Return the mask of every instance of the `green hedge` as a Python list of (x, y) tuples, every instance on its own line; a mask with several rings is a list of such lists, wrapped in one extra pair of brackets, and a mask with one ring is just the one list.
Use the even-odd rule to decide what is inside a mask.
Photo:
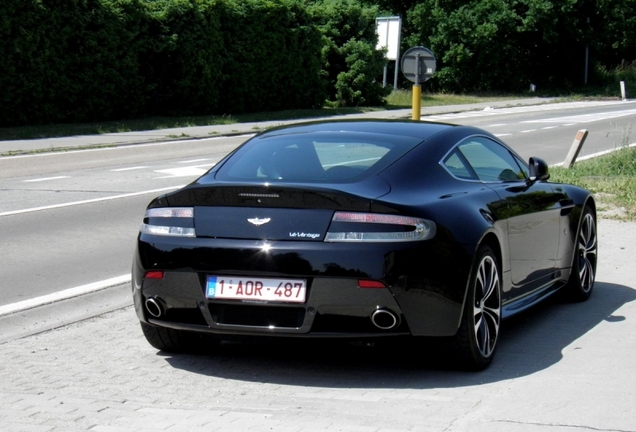
[[(139, 36), (143, 43), (137, 48), (140, 71), (146, 86), (146, 97), (145, 114), (164, 115), (189, 115), (215, 112), (220, 100), (219, 87), (221, 83), (221, 72), (226, 54), (221, 27), (220, 13), (224, 7), (223, 3), (212, 0), (208, 1), (176, 0), (157, 0), (151, 1), (133, 0), (136, 4), (136, 9), (146, 11), (137, 22), (143, 23), (137, 27), (143, 29)], [(125, 0), (109, 0), (121, 5)]]
[(138, 71), (135, 35), (128, 26), (128, 15), (109, 8), (106, 3), (96, 0), (2, 0), (0, 7), (0, 83), (0, 124), (6, 125), (69, 121), (78, 121), (134, 115), (141, 112), (143, 106), (144, 82)]
[(356, 0), (325, 0), (307, 7), (303, 0), (0, 0), (0, 127), (29, 124), (112, 120), (153, 115), (203, 115), (321, 107), (328, 98), (335, 105), (381, 104), (383, 91), (373, 79), (382, 71), (382, 54), (375, 51), (375, 7), (361, 7)]
[(223, 80), (221, 88), (224, 103), (223, 108), (225, 113), (319, 107), (323, 105), (325, 97), (323, 83), (320, 76), (321, 67), (319, 54), (322, 47), (320, 35), (301, 3), (291, 0), (266, 1), (260, 0), (227, 0), (227, 5), (222, 12), (222, 29), (224, 45), (228, 48), (223, 69)]

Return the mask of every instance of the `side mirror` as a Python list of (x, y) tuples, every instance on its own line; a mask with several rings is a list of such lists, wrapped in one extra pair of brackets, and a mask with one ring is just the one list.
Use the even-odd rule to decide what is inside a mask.
[(547, 163), (543, 160), (532, 156), (529, 160), (529, 179), (531, 182), (549, 180), (550, 176)]

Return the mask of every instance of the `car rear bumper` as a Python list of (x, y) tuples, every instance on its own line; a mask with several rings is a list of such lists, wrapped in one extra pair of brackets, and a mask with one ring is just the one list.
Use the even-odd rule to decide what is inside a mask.
[[(141, 288), (135, 291), (135, 303), (138, 311), (142, 312), (140, 318), (152, 324), (179, 329), (238, 335), (332, 336), (410, 334), (401, 310), (389, 289), (385, 288), (364, 289), (357, 286), (357, 278), (313, 278), (308, 281), (307, 298), (304, 303), (261, 302), (207, 299), (205, 295), (205, 276), (194, 272), (165, 272), (162, 280), (142, 280)], [(154, 304), (148, 304), (149, 299)]]
[[(457, 250), (435, 248), (435, 242), (414, 242), (383, 244), (347, 244), (331, 245), (320, 242), (273, 242), (264, 250), (262, 241), (205, 239), (192, 239), (189, 243), (155, 236), (141, 236), (133, 266), (132, 286), (136, 311), (140, 320), (158, 326), (224, 335), (312, 337), (372, 337), (406, 335), (429, 336), (450, 336), (456, 332), (460, 319), (464, 298), (468, 258), (463, 260)], [(206, 297), (206, 282), (208, 275), (223, 275), (302, 278), (307, 281), (307, 297), (303, 303), (264, 302), (212, 299)], [(357, 285), (360, 279), (382, 281), (386, 288), (362, 288)], [(148, 270), (162, 270), (162, 279), (145, 278)], [(452, 253), (452, 262), (446, 255)]]

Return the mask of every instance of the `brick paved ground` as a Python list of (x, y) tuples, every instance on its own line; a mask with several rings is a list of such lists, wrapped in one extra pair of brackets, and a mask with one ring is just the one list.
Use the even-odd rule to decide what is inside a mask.
[(155, 350), (144, 341), (132, 308), (124, 308), (51, 331), (0, 344), (0, 431), (92, 431), (96, 432), (151, 431), (415, 431), (555, 431), (636, 431), (636, 360), (636, 294), (633, 263), (636, 250), (636, 224), (602, 221), (599, 279), (593, 299), (580, 305), (552, 301), (507, 322), (497, 358), (489, 370), (475, 374), (446, 368), (443, 363), (425, 360), (433, 355), (415, 347), (381, 348), (358, 345), (300, 344), (284, 345), (224, 344), (216, 355), (166, 355)]

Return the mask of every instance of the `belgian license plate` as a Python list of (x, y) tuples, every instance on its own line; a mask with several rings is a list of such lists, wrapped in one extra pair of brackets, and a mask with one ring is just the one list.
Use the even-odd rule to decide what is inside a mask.
[(301, 303), (305, 301), (306, 293), (306, 281), (293, 279), (251, 278), (245, 278), (222, 276), (215, 276), (211, 275), (207, 277), (206, 294), (208, 298), (217, 299), (253, 300), (286, 302), (296, 302)]

